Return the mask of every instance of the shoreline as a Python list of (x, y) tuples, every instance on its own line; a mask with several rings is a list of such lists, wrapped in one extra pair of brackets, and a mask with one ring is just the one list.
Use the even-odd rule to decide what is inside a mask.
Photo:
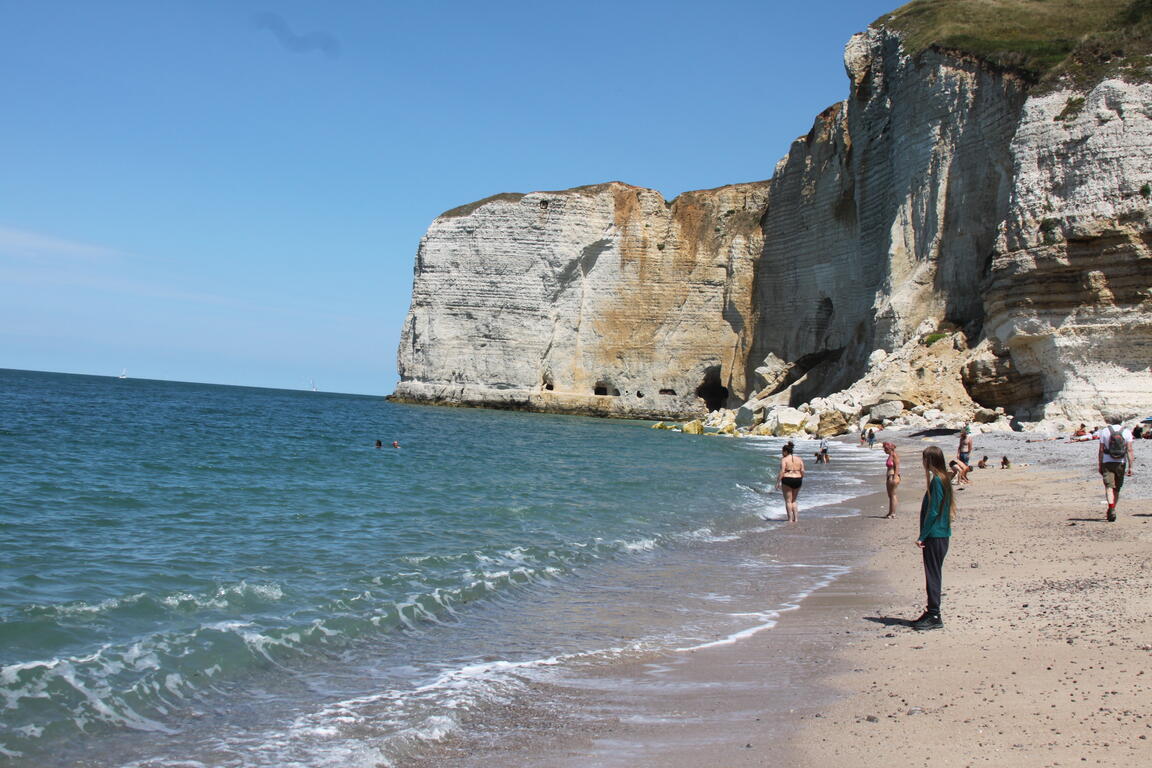
[[(696, 768), (721, 758), (723, 766), (763, 766), (766, 756), (777, 755), (802, 716), (831, 705), (839, 693), (827, 683), (840, 668), (834, 652), (848, 616), (872, 606), (873, 576), (862, 569), (866, 553), (860, 546), (860, 532), (885, 511), (886, 497), (863, 485), (855, 496), (805, 509), (803, 492), (798, 526), (780, 525), (767, 534), (751, 536), (733, 545), (743, 557), (826, 574), (825, 582), (794, 594), (790, 582), (756, 581), (759, 610), (775, 605), (771, 626), (724, 635), (690, 648), (666, 649), (605, 661), (549, 682), (533, 681), (533, 692), (482, 716), (482, 721), (518, 724), (511, 732), (498, 727), (499, 741), (470, 729), (447, 737), (402, 766), (471, 766), (497, 764), (509, 768), (536, 766), (607, 767), (645, 765)], [(848, 472), (856, 481), (876, 474), (858, 465)], [(882, 483), (883, 460), (878, 458), (875, 469)], [(760, 578), (732, 572), (732, 579)], [(839, 608), (846, 603), (854, 607), (847, 614)]]
[(972, 483), (958, 494), (958, 516), (944, 574), (944, 630), (918, 633), (906, 626), (923, 609), (923, 573), (915, 540), (923, 483), (918, 457), (921, 446), (936, 442), (950, 457), (956, 435), (886, 431), (882, 437), (897, 443), (906, 475), (897, 520), (882, 520), (888, 501), (882, 489), (882, 451), (863, 495), (828, 507), (860, 509), (856, 516), (806, 519), (760, 539), (757, 551), (786, 553), (790, 561), (837, 557), (852, 569), (780, 613), (774, 626), (738, 642), (607, 665), (582, 680), (566, 680), (543, 695), (564, 705), (556, 712), (532, 702), (510, 703), (506, 714), (522, 723), (505, 743), (448, 743), (409, 765), (466, 766), (496, 763), (511, 768), (535, 766), (658, 766), (670, 768), (786, 766), (812, 768), (840, 762), (851, 766), (932, 765), (1054, 766), (1085, 762), (1117, 768), (1152, 763), (1152, 629), (1146, 616), (1152, 597), (1152, 480), (1141, 475), (1142, 451), (1137, 447), (1136, 478), (1128, 478), (1117, 524), (1104, 523), (1101, 483), (1091, 463), (1095, 446), (997, 434), (977, 435), (977, 454), (1011, 455), (1013, 469), (972, 470)]

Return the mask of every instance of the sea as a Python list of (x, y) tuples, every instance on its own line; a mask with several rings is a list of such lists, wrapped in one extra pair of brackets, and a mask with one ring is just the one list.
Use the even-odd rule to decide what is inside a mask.
[[(507, 703), (538, 695), (547, 681), (606, 671), (627, 658), (744, 642), (848, 570), (842, 562), (810, 564), (760, 556), (748, 544), (776, 537), (787, 525), (781, 495), (773, 489), (782, 439), (700, 437), (653, 429), (648, 422), (394, 404), (381, 397), (6, 370), (0, 370), (0, 762), (10, 766), (124, 766), (129, 768), (402, 766), (448, 739), (515, 726), (496, 715)], [(858, 514), (849, 501), (865, 492), (866, 449), (836, 443), (831, 464), (811, 471), (801, 494), (801, 516)], [(810, 458), (816, 442), (798, 441), (799, 454)]]

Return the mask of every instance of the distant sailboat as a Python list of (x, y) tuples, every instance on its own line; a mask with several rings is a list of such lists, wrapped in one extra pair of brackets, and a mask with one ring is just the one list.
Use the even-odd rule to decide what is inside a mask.
[(318, 391), (315, 383), (313, 379), (310, 379), (310, 390), (314, 392)]
[(126, 379), (128, 378), (126, 368), (122, 369), (122, 371), (117, 378), (122, 379)]

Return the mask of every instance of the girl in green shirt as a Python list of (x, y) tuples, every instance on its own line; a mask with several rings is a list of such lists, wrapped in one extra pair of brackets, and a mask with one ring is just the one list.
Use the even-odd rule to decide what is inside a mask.
[(938, 629), (944, 627), (940, 615), (940, 604), (942, 565), (948, 550), (951, 534), (951, 523), (956, 509), (948, 470), (943, 453), (938, 446), (930, 446), (924, 449), (922, 456), (927, 488), (922, 501), (920, 515), (920, 530), (916, 545), (921, 548), (926, 581), (927, 605), (924, 614), (911, 625), (918, 630)]

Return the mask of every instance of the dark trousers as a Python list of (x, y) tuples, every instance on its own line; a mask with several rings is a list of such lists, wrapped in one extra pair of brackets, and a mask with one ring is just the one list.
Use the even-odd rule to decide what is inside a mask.
[(938, 615), (940, 611), (942, 565), (948, 551), (950, 539), (931, 537), (923, 540), (924, 547), (922, 553), (926, 581), (927, 603), (927, 611), (932, 614)]

